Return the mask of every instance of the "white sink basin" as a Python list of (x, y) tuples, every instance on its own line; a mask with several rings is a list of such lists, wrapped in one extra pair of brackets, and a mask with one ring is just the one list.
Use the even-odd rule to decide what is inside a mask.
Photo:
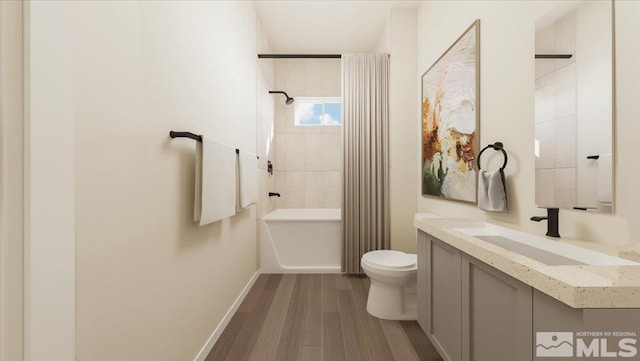
[(590, 265), (607, 266), (640, 265), (632, 261), (553, 240), (483, 222), (469, 221), (452, 221), (451, 225), (447, 225), (459, 232), (463, 233), (529, 258), (548, 265)]

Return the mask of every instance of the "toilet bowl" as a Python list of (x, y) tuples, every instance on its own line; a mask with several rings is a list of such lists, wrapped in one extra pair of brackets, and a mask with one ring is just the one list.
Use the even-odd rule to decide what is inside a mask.
[(391, 250), (378, 250), (364, 254), (361, 259), (361, 265), (366, 274), (370, 278), (371, 282), (367, 303), (367, 311), (372, 315), (381, 319), (394, 320), (416, 320), (417, 316), (416, 307), (416, 293), (417, 255)]

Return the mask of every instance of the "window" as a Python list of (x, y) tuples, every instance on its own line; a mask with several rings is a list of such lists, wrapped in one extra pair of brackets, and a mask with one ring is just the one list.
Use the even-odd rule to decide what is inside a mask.
[(306, 98), (296, 97), (295, 102), (294, 119), (296, 126), (338, 126), (342, 125), (342, 102), (341, 98), (336, 97)]

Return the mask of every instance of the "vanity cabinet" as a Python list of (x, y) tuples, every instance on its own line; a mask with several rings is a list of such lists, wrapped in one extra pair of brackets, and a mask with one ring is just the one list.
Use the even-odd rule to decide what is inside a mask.
[(442, 242), (433, 239), (424, 232), (419, 232), (421, 239), (418, 244), (421, 248), (418, 253), (418, 265), (428, 265), (428, 267), (419, 267), (418, 282), (418, 300), (429, 300), (419, 304), (418, 311), (419, 322), (438, 351), (445, 361), (461, 361), (462, 345), (461, 341), (462, 327), (462, 255), (460, 251)]
[[(640, 308), (574, 308), (509, 275), (445, 242), (419, 229), (418, 239), (418, 322), (445, 361), (513, 361), (562, 360), (575, 354), (575, 360), (585, 357), (602, 358), (625, 358), (640, 361)], [(626, 271), (633, 275), (633, 270), (625, 268), (609, 268), (608, 272), (620, 272), (619, 277), (624, 277)], [(575, 292), (594, 292), (598, 290), (593, 287), (586, 287)], [(609, 296), (615, 299), (616, 293), (612, 291)]]
[(531, 360), (532, 356), (532, 287), (525, 284), (463, 253), (462, 260), (462, 360), (520, 361)]
[(532, 360), (532, 288), (423, 232), (418, 231), (418, 321), (444, 360), (453, 361), (488, 360), (495, 361)]

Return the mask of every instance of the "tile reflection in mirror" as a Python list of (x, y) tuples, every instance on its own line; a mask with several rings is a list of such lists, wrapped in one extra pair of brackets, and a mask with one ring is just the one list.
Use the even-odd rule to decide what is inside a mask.
[(559, 59), (535, 59), (535, 143), (536, 205), (571, 209), (575, 207), (588, 208), (592, 211), (612, 212), (613, 201), (602, 194), (612, 194), (613, 169), (601, 161), (586, 158), (591, 155), (613, 154), (613, 2), (609, 0), (563, 2), (536, 22), (535, 53), (548, 55), (571, 54), (571, 58)]

